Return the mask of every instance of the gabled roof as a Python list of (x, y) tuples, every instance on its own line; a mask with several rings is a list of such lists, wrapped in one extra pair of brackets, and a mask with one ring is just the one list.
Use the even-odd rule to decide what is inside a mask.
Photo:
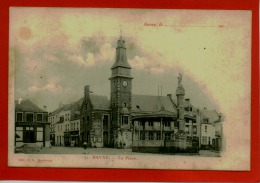
[(72, 113), (75, 113), (78, 109), (79, 111), (83, 101), (83, 98), (81, 98), (75, 102), (68, 104), (66, 104), (50, 113), (51, 116), (59, 113), (62, 111), (66, 111), (71, 110), (71, 115), (71, 116), (75, 115), (73, 114)]
[(132, 109), (131, 107), (132, 112), (137, 113), (150, 112), (154, 112), (159, 111), (163, 109), (174, 114), (177, 114), (177, 110), (175, 105), (169, 96), (155, 96), (143, 95), (139, 95), (133, 94), (132, 97)]
[(203, 116), (203, 118), (208, 118), (209, 119), (209, 123), (213, 123), (219, 120), (219, 116), (217, 112), (214, 110), (203, 109), (202, 111), (201, 109), (201, 112)]
[(52, 116), (55, 115), (61, 112), (61, 111), (65, 111), (69, 109), (67, 108), (69, 108), (71, 104), (66, 104), (61, 107), (55, 110), (48, 115)]
[(26, 100), (22, 100), (19, 105), (19, 103), (16, 99), (15, 103), (15, 111), (18, 112), (48, 112), (46, 111), (45, 111), (32, 102), (28, 99), (24, 99)]
[(103, 96), (94, 94), (90, 94), (90, 97), (91, 103), (94, 109), (101, 109), (110, 110), (110, 102), (106, 96)]
[(71, 109), (71, 120), (74, 120), (79, 118), (79, 114), (78, 116), (75, 116), (75, 113), (78, 113), (80, 111), (83, 101), (84, 98), (83, 97), (79, 99), (79, 100), (72, 104)]

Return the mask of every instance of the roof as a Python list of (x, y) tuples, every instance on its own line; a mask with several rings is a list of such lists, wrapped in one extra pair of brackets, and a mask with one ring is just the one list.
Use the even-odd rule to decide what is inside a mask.
[(79, 118), (79, 115), (74, 115), (78, 113), (79, 113), (80, 110), (83, 102), (84, 97), (83, 99), (83, 97), (81, 98), (77, 101), (71, 105), (71, 120), (74, 120)]
[(120, 38), (117, 42), (117, 47), (115, 62), (112, 67), (111, 69), (118, 67), (123, 67), (128, 68), (130, 69), (131, 67), (127, 61), (126, 54), (125, 41), (121, 39), (123, 38), (121, 36)]
[(61, 112), (61, 111), (65, 111), (69, 109), (67, 108), (69, 108), (71, 104), (66, 104), (61, 107), (55, 110), (48, 115), (52, 116)]
[(209, 123), (213, 123), (219, 120), (219, 116), (217, 112), (214, 110), (203, 109), (202, 111), (201, 109), (201, 112), (203, 116), (203, 118), (208, 118), (209, 119)]
[(103, 109), (110, 110), (110, 102), (107, 97), (108, 96), (103, 96), (94, 94), (90, 94), (90, 97), (91, 103), (94, 109)]
[(143, 118), (145, 117), (152, 118), (165, 117), (163, 118), (168, 117), (172, 117), (170, 118), (174, 117), (178, 117), (177, 116), (174, 112), (170, 112), (163, 109), (159, 110), (161, 111), (150, 112), (152, 113), (143, 114), (139, 113), (141, 114), (137, 114), (131, 118), (134, 119)]
[(18, 111), (23, 112), (48, 112), (44, 110), (39, 107), (28, 99), (24, 100), (23, 99), (20, 103), (19, 105), (19, 103), (16, 99), (15, 104), (15, 111), (18, 112), (16, 111), (20, 112)]
[(59, 113), (62, 111), (66, 111), (71, 110), (71, 116), (74, 116), (74, 114), (78, 109), (79, 111), (83, 101), (83, 98), (81, 98), (75, 102), (68, 104), (66, 104), (50, 113), (51, 116)]
[(133, 94), (132, 97), (132, 112), (137, 113), (150, 112), (154, 112), (162, 110), (162, 109), (166, 111), (170, 112), (174, 114), (177, 114), (177, 110), (175, 105), (172, 100), (169, 96), (155, 96), (143, 95), (139, 95)]

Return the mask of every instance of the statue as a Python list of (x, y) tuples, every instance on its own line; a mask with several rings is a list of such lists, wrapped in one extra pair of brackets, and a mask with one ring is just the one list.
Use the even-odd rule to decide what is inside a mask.
[(179, 72), (179, 76), (177, 77), (178, 79), (178, 86), (182, 85), (181, 84), (182, 78), (182, 76)]

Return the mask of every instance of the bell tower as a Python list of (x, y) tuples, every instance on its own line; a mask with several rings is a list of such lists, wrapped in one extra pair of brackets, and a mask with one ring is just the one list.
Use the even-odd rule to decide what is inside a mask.
[(125, 42), (121, 35), (117, 42), (116, 53), (115, 61), (112, 67), (111, 66), (112, 74), (110, 78), (109, 78), (111, 86), (110, 104), (112, 111), (111, 117), (112, 115), (111, 133), (114, 135), (111, 135), (111, 141), (114, 146), (119, 148), (120, 144), (126, 146), (131, 142), (126, 142), (125, 136), (130, 136), (125, 134), (130, 130), (130, 113), (131, 107), (132, 87), (131, 67), (128, 63), (127, 60)]

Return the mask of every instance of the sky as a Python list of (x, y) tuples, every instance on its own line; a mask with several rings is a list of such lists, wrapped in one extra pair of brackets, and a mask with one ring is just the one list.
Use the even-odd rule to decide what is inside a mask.
[(94, 94), (105, 95), (110, 99), (110, 83), (108, 79), (111, 75), (111, 68), (115, 59), (116, 43), (122, 31), (122, 36), (126, 43), (128, 63), (132, 66), (133, 85), (132, 94), (158, 95), (158, 86), (162, 86), (162, 96), (172, 93), (174, 98), (177, 85), (177, 76), (181, 73), (183, 77), (182, 84), (186, 91), (185, 98), (189, 98), (195, 107), (214, 109), (220, 112), (227, 112), (229, 103), (237, 107), (242, 101), (250, 100), (249, 90), (250, 86), (251, 12), (247, 11), (182, 10), (130, 9), (105, 9), (83, 8), (22, 8), (17, 7), (10, 10), (9, 63), (14, 64), (14, 98), (18, 99), (21, 97), (30, 99), (40, 107), (46, 106), (49, 112), (57, 108), (60, 103), (67, 104), (75, 101), (84, 96), (84, 85), (90, 85), (91, 90)]

